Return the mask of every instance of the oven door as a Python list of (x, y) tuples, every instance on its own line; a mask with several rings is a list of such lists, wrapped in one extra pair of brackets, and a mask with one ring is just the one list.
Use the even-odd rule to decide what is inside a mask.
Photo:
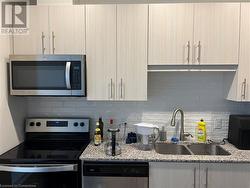
[(17, 164), (15, 165), (0, 165), (0, 187), (18, 187), (41, 188), (79, 188), (79, 182), (80, 182), (78, 174), (78, 164), (41, 164), (31, 165)]

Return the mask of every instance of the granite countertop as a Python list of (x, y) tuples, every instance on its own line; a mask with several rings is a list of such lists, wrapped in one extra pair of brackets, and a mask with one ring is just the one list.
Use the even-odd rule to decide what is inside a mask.
[(226, 150), (232, 154), (228, 156), (224, 156), (192, 155), (171, 155), (159, 154), (154, 151), (156, 150), (146, 151), (137, 150), (136, 145), (125, 145), (127, 144), (122, 145), (122, 154), (114, 157), (112, 156), (107, 156), (104, 151), (104, 143), (99, 146), (95, 146), (91, 142), (84, 151), (80, 157), (81, 160), (88, 161), (111, 161), (109, 160), (116, 161), (136, 161), (157, 162), (155, 161), (162, 162), (199, 162), (232, 163), (250, 163), (250, 151), (242, 150), (237, 149), (236, 147), (228, 143), (221, 146)]

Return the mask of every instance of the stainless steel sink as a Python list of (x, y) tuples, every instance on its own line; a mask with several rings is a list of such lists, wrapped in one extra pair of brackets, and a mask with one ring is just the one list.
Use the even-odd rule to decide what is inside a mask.
[(220, 146), (215, 144), (193, 144), (186, 146), (192, 151), (194, 155), (230, 155), (230, 153), (225, 150)]
[(225, 150), (220, 146), (215, 144), (206, 144), (196, 143), (188, 145), (184, 144), (180, 144), (164, 143), (156, 143), (155, 146), (155, 151), (160, 154), (164, 154), (181, 155), (213, 155), (222, 156), (231, 155), (230, 153)]
[(170, 144), (166, 143), (156, 143), (155, 146), (155, 151), (160, 154), (164, 154), (181, 155), (191, 155), (191, 154), (187, 148), (183, 145), (174, 144), (168, 143)]

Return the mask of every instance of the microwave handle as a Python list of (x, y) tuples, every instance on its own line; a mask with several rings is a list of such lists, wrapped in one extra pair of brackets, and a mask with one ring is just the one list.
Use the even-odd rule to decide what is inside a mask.
[(10, 172), (23, 173), (39, 173), (56, 172), (64, 172), (73, 171), (77, 171), (77, 166), (79, 165), (75, 164), (58, 165), (54, 164), (56, 165), (46, 165), (42, 166), (36, 165), (31, 166), (19, 165), (1, 165), (0, 167), (0, 171)]
[(71, 62), (66, 62), (65, 76), (66, 84), (67, 89), (71, 89), (70, 76), (70, 74)]

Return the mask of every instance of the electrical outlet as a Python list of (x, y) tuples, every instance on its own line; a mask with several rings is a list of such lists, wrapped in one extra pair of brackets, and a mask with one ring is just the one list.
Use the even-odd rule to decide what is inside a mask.
[(214, 129), (222, 129), (222, 119), (215, 119), (214, 122)]

